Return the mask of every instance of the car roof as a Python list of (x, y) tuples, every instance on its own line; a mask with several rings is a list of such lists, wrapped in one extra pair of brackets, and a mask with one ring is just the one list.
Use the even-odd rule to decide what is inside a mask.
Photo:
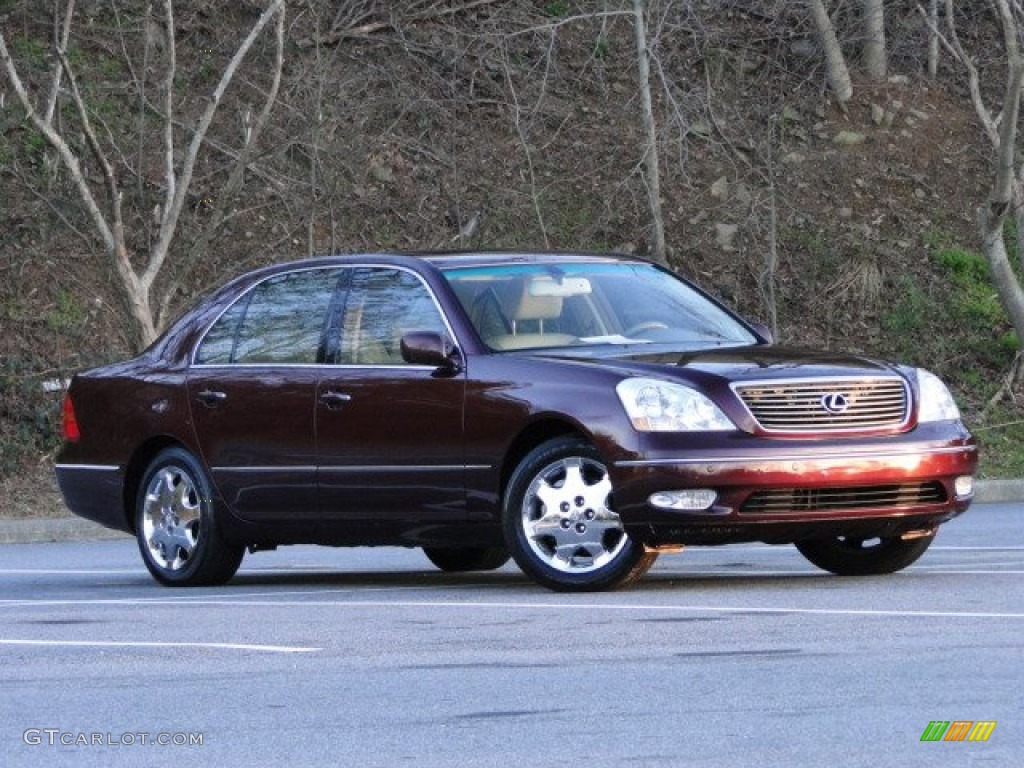
[(367, 252), (319, 256), (300, 260), (274, 263), (241, 275), (239, 279), (246, 282), (269, 275), (301, 268), (338, 266), (350, 264), (371, 263), (413, 266), (417, 262), (425, 262), (441, 270), (465, 267), (522, 264), (593, 263), (650, 263), (641, 258), (615, 253), (486, 250), (478, 251)]
[(634, 257), (613, 253), (569, 252), (551, 252), (541, 251), (535, 252), (513, 251), (461, 251), (457, 252), (435, 252), (418, 255), (442, 270), (459, 267), (504, 265), (515, 264), (589, 263), (634, 263), (644, 261)]

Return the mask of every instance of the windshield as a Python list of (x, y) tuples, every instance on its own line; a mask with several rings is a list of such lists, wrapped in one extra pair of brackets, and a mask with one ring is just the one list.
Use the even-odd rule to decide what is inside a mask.
[(619, 263), (560, 263), (480, 266), (445, 270), (444, 274), (483, 341), (495, 351), (605, 345), (647, 344), (682, 349), (755, 344), (758, 340), (740, 321), (689, 285), (652, 265)]

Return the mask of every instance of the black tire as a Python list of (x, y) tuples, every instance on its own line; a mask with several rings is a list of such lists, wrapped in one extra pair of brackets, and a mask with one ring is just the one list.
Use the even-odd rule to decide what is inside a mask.
[[(599, 591), (624, 587), (640, 578), (653, 564), (658, 555), (629, 538), (613, 508), (612, 489), (602, 457), (593, 446), (578, 438), (564, 437), (541, 444), (522, 460), (510, 478), (504, 501), (503, 527), (508, 549), (523, 572), (540, 585), (559, 592)], [(541, 501), (540, 495), (548, 495), (550, 506)]]
[(224, 539), (217, 524), (212, 485), (200, 464), (189, 452), (181, 448), (173, 447), (160, 452), (147, 468), (140, 485), (135, 508), (136, 539), (146, 567), (157, 581), (168, 586), (205, 586), (222, 584), (231, 579), (238, 569), (244, 554), (244, 546), (228, 544)]
[(888, 574), (904, 569), (919, 559), (931, 544), (935, 536), (934, 531), (931, 535), (905, 540), (898, 537), (872, 538), (846, 536), (795, 542), (796, 548), (809, 562), (822, 569), (841, 576), (862, 576)]
[(445, 572), (461, 572), (494, 570), (503, 566), (510, 558), (508, 551), (503, 547), (424, 547), (423, 551), (426, 556), (436, 567)]

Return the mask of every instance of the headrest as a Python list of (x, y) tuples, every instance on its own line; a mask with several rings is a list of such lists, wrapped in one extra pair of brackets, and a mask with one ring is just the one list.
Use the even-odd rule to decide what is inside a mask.
[(559, 318), (562, 311), (563, 298), (559, 296), (541, 295), (532, 295), (530, 290), (531, 280), (524, 280), (517, 303), (514, 309), (513, 320), (530, 320)]

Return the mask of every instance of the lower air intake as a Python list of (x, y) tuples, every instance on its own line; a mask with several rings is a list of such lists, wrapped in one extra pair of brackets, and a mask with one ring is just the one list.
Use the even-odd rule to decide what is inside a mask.
[(812, 511), (911, 507), (919, 505), (943, 503), (947, 501), (947, 495), (942, 485), (936, 482), (804, 489), (777, 489), (761, 491), (752, 494), (741, 507), (740, 512), (746, 514), (764, 514)]

